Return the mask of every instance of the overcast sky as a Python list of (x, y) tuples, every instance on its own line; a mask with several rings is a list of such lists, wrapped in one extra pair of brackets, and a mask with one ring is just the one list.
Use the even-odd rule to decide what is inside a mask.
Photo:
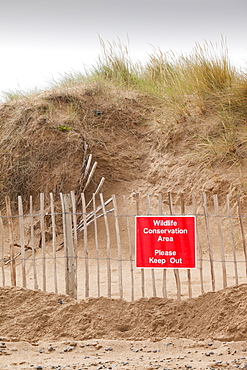
[(110, 42), (120, 40), (125, 44), (129, 41), (130, 56), (134, 60), (145, 60), (153, 50), (152, 46), (160, 49), (165, 52), (171, 50), (177, 54), (190, 52), (197, 43), (202, 44), (206, 41), (220, 44), (222, 37), (226, 39), (230, 57), (234, 64), (246, 69), (247, 63), (247, 24), (246, 20), (247, 10), (247, 0), (0, 0), (0, 92), (38, 88), (45, 88), (53, 79), (57, 80), (60, 76), (73, 70), (78, 71), (83, 71), (85, 66), (95, 65), (100, 53), (100, 43), (99, 38)]

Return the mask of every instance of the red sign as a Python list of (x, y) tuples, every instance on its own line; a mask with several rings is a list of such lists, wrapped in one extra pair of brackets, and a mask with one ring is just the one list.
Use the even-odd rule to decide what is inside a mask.
[(187, 269), (196, 268), (196, 248), (195, 225), (195, 216), (136, 216), (136, 267), (141, 268), (177, 268), (185, 268)]

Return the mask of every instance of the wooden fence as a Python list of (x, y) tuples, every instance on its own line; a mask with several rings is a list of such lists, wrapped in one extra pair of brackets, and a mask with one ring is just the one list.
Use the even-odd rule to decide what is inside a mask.
[[(49, 195), (40, 194), (39, 205), (34, 207), (32, 197), (28, 206), (24, 204), (28, 212), (23, 212), (22, 198), (18, 196), (18, 211), (15, 215), (11, 209), (10, 199), (6, 196), (6, 207), (0, 214), (0, 286), (18, 286), (31, 289), (40, 289), (48, 292), (65, 293), (79, 299), (104, 296), (132, 300), (144, 297), (165, 297), (178, 299), (197, 296), (209, 291), (215, 291), (230, 286), (246, 283), (247, 269), (246, 228), (247, 216), (244, 212), (245, 200), (237, 196), (231, 199), (229, 195), (219, 201), (218, 195), (208, 196), (204, 193), (199, 200), (194, 197), (189, 199), (182, 194), (173, 197), (171, 193), (152, 195), (141, 195), (137, 193), (126, 196), (115, 196), (105, 199), (103, 194), (94, 194), (89, 200), (83, 192), (77, 196), (73, 191), (69, 194)], [(186, 215), (196, 215), (197, 223), (197, 268), (192, 270), (164, 269), (135, 269), (135, 235), (134, 228), (136, 215)]]

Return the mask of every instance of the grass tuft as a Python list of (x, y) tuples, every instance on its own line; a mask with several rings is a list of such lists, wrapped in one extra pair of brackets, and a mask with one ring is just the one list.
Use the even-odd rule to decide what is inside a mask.
[(129, 57), (128, 47), (119, 41), (111, 43), (109, 42), (104, 42), (101, 38), (100, 40), (102, 51), (102, 56), (99, 56), (98, 63), (92, 70), (92, 74), (97, 77), (112, 81), (121, 85), (129, 85), (127, 86), (135, 85), (139, 77), (140, 72), (137, 64), (132, 63), (130, 56)]

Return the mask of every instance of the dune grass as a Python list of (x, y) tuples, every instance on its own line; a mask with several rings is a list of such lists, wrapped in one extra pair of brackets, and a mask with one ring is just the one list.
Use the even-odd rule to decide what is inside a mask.
[[(101, 52), (97, 64), (86, 70), (66, 73), (58, 80), (51, 83), (52, 89), (83, 84), (93, 81), (105, 82), (132, 89), (143, 93), (147, 93), (163, 99), (164, 103), (175, 103), (174, 110), (181, 113), (189, 96), (193, 96), (202, 109), (209, 106), (215, 110), (232, 111), (240, 116), (246, 114), (247, 77), (245, 72), (239, 71), (232, 65), (228, 56), (228, 49), (223, 39), (219, 47), (207, 42), (202, 45), (196, 44), (193, 50), (187, 55), (177, 55), (172, 52), (164, 52), (154, 47), (153, 53), (149, 54), (146, 62), (132, 62), (129, 52), (129, 47), (120, 41), (114, 42), (106, 42), (100, 38)], [(30, 95), (30, 92), (16, 91), (5, 93), (6, 99), (15, 99)]]
[[(182, 124), (186, 120), (189, 124), (193, 113), (189, 102), (193, 101), (193, 107), (206, 116), (210, 114), (213, 120), (218, 121), (217, 125), (213, 124), (213, 129), (198, 135), (199, 139), (195, 158), (202, 154), (209, 163), (217, 161), (235, 161), (244, 157), (247, 138), (246, 122), (247, 112), (247, 76), (245, 72), (238, 70), (230, 61), (226, 43), (223, 39), (220, 46), (215, 46), (211, 43), (206, 42), (202, 45), (196, 44), (195, 48), (188, 55), (176, 55), (172, 52), (165, 53), (158, 49), (154, 49), (153, 53), (149, 55), (147, 62), (144, 64), (132, 62), (128, 52), (128, 47), (120, 42), (116, 43), (102, 43), (102, 55), (99, 59), (98, 65), (92, 70), (92, 77), (109, 81), (120, 86), (124, 86), (142, 93), (150, 94), (162, 100), (163, 107), (173, 112), (174, 118), (179, 117)], [(199, 126), (201, 120), (197, 120)], [(162, 129), (166, 130), (166, 124)]]

